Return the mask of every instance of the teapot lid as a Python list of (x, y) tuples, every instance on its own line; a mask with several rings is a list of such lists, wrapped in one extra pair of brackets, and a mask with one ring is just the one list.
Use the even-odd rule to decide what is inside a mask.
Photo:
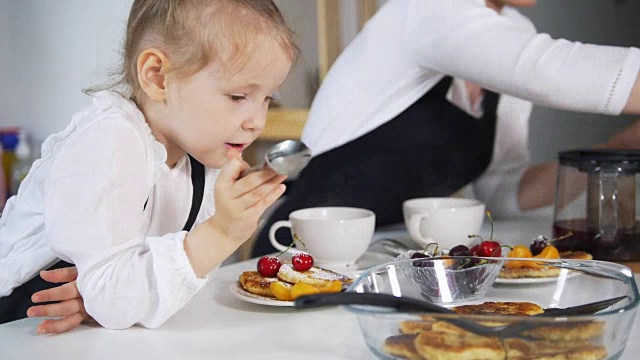
[(640, 172), (640, 151), (634, 150), (601, 150), (585, 149), (583, 150), (576, 150), (564, 151), (559, 153), (559, 161), (560, 165), (569, 166), (577, 168), (581, 171), (592, 173), (598, 172), (604, 169), (614, 169), (623, 173), (632, 174)]

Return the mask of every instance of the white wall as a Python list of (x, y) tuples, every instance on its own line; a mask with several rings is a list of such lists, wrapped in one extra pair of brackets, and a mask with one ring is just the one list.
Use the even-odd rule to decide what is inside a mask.
[(0, 26), (0, 43), (3, 47), (0, 63), (9, 65), (0, 67), (0, 77), (3, 81), (0, 94), (1, 125), (19, 125), (29, 130), (39, 142), (50, 134), (62, 130), (68, 123), (72, 114), (88, 103), (88, 98), (80, 90), (106, 80), (107, 68), (116, 62), (117, 54), (131, 0), (1, 0), (0, 14), (5, 14)]
[[(0, 0), (0, 84), (10, 84), (9, 72), (10, 66), (10, 54), (11, 54), (9, 42), (10, 38), (9, 25), (9, 12), (7, 11), (10, 0)], [(10, 86), (4, 85), (6, 86), (0, 86), (0, 125), (9, 124), (14, 114), (9, 110), (8, 105), (10, 97)]]

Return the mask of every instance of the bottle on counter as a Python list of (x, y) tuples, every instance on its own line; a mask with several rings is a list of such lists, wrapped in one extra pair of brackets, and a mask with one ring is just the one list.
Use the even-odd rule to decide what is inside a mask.
[(13, 195), (17, 194), (20, 185), (27, 175), (33, 162), (31, 147), (25, 130), (20, 130), (18, 136), (19, 140), (15, 150), (15, 161), (12, 168), (11, 182), (10, 186), (11, 194)]
[(2, 170), (5, 182), (7, 196), (11, 194), (10, 186), (12, 170), (16, 160), (15, 152), (18, 142), (18, 138), (19, 128), (14, 127), (0, 128), (0, 143), (2, 146)]
[[(4, 171), (0, 171), (0, 212), (1, 214), (3, 210), (8, 196), (8, 191), (7, 182)], [(0, 148), (0, 159), (2, 158), (3, 152), (1, 145)]]

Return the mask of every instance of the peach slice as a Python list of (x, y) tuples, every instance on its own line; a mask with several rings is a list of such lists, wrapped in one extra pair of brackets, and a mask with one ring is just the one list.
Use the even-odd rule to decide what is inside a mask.
[(274, 296), (279, 300), (288, 301), (292, 301), (293, 299), (292, 294), (292, 290), (291, 292), (292, 287), (290, 284), (279, 281), (275, 281), (270, 284), (270, 289)]
[(308, 295), (316, 294), (320, 293), (320, 290), (316, 287), (309, 284), (303, 283), (297, 283), (292, 286), (291, 291), (291, 295), (293, 299), (296, 299), (301, 296)]
[(342, 282), (341, 282), (337, 280), (334, 280), (329, 283), (323, 286), (318, 287), (319, 291), (322, 293), (336, 293), (341, 291), (342, 289)]

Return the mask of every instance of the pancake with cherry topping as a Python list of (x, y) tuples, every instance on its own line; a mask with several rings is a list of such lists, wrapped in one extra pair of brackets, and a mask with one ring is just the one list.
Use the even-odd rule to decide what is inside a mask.
[(281, 281), (293, 284), (300, 283), (304, 283), (315, 286), (325, 286), (336, 280), (342, 282), (344, 285), (352, 283), (354, 280), (349, 277), (330, 270), (317, 267), (313, 267), (306, 271), (296, 271), (290, 263), (283, 263), (278, 272), (277, 277)]

